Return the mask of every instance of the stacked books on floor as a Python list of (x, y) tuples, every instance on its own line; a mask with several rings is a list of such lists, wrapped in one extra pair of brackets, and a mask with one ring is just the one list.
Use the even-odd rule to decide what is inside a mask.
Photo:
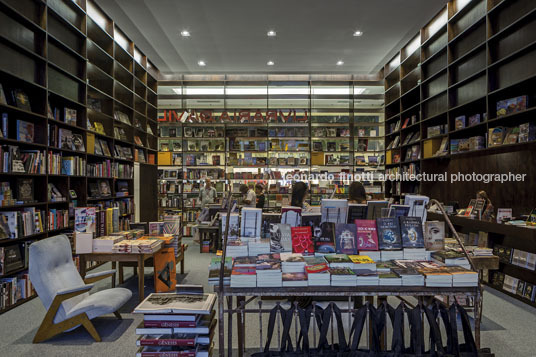
[(215, 315), (214, 305), (216, 298), (216, 294), (187, 294), (165, 293), (152, 293), (141, 303), (135, 308), (134, 313), (143, 314), (143, 320), (136, 329), (136, 335), (139, 336), (136, 342), (139, 347), (136, 357), (208, 357), (212, 355), (213, 345), (213, 338), (217, 322)]

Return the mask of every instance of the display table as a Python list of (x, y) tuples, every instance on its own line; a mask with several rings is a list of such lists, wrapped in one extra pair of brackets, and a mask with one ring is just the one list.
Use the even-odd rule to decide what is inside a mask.
[[(140, 303), (144, 298), (144, 274), (145, 262), (151, 258), (162, 249), (162, 245), (158, 250), (150, 254), (136, 253), (97, 253), (81, 254), (79, 255), (80, 265), (80, 274), (82, 277), (86, 275), (86, 261), (101, 262), (112, 262), (112, 269), (116, 269), (116, 262), (132, 262), (137, 263), (138, 269), (138, 279), (139, 299)], [(121, 268), (119, 279), (120, 283), (123, 281), (122, 270)], [(115, 287), (115, 273), (112, 279), (112, 287)]]
[(209, 251), (214, 253), (221, 248), (221, 240), (220, 225), (214, 226), (206, 224), (199, 224), (195, 226), (198, 229), (200, 246), (200, 253), (203, 253), (202, 248), (203, 250), (203, 241), (210, 241), (210, 246)]
[[(348, 287), (325, 286), (313, 287), (243, 288), (233, 288), (226, 285), (222, 291), (216, 285), (213, 290), (218, 294), (219, 302), (219, 345), (220, 357), (224, 351), (228, 351), (228, 356), (232, 356), (232, 350), (233, 314), (237, 314), (238, 355), (243, 357), (245, 346), (245, 313), (267, 313), (271, 310), (264, 310), (260, 308), (246, 309), (246, 305), (258, 297), (279, 297), (283, 298), (296, 297), (349, 297), (348, 309), (340, 309), (348, 314), (354, 311), (353, 305), (350, 301), (352, 297), (364, 296), (368, 297), (407, 296), (413, 296), (418, 298), (431, 297), (438, 295), (463, 295), (475, 297), (475, 301), (479, 300), (481, 292), (478, 287), (419, 287), (397, 286), (370, 286)], [(480, 346), (480, 317), (479, 304), (475, 304), (474, 316), (475, 320), (475, 335), (477, 346)], [(227, 350), (225, 346), (224, 313), (228, 313)], [(227, 309), (223, 306), (226, 299)]]

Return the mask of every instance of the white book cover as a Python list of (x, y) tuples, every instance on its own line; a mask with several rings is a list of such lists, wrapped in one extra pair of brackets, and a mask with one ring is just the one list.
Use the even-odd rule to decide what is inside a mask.
[(262, 209), (258, 208), (253, 208), (243, 207), (241, 214), (241, 228), (240, 232), (242, 237), (259, 238), (261, 237), (262, 219)]
[(347, 222), (348, 206), (348, 201), (344, 199), (321, 199), (321, 213), (322, 217), (321, 220), (322, 222), (345, 223)]
[(216, 299), (216, 294), (211, 293), (199, 295), (191, 295), (171, 293), (152, 293), (134, 309), (134, 313), (163, 313), (186, 314), (202, 314), (206, 315), (210, 314)]

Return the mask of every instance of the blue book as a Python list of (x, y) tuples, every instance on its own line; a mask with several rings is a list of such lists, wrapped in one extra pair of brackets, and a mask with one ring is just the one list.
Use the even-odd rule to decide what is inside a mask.
[(399, 225), (398, 218), (391, 218), (377, 218), (377, 224), (379, 247), (380, 250), (393, 250), (402, 248), (402, 243), (400, 233), (400, 229)]
[(424, 248), (424, 238), (422, 225), (422, 221), (420, 217), (410, 217), (403, 216), (399, 217), (400, 223), (400, 227), (402, 238), (402, 242), (403, 248)]
[(357, 248), (356, 229), (356, 225), (354, 224), (339, 223), (335, 225), (336, 253), (340, 254), (355, 255), (358, 253)]

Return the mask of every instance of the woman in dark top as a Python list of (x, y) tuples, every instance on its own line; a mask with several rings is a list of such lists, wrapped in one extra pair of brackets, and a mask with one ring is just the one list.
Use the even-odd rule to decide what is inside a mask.
[(255, 190), (257, 202), (256, 203), (256, 208), (264, 208), (265, 201), (265, 197), (263, 191), (263, 185), (259, 183), (255, 185)]
[(362, 183), (357, 181), (355, 181), (350, 184), (349, 189), (349, 195), (348, 202), (351, 203), (355, 203), (359, 204), (366, 203), (366, 192), (364, 187)]
[(292, 187), (291, 206), (299, 207), (305, 210), (309, 210), (309, 206), (307, 202), (304, 201), (307, 199), (307, 195), (309, 191), (308, 185), (306, 183), (302, 182), (295, 182)]

